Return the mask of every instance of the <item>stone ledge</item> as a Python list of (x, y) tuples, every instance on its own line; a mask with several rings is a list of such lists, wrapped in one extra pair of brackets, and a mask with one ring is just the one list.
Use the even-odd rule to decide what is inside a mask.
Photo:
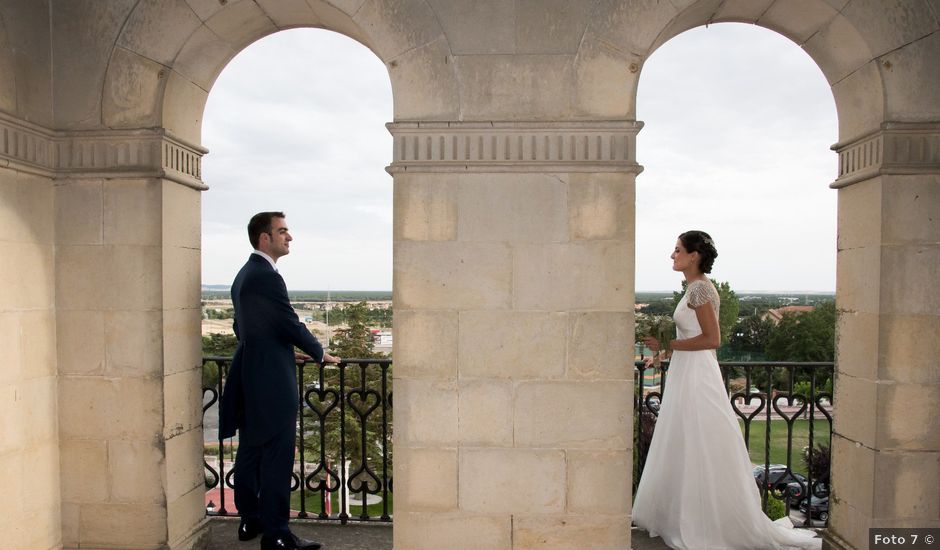
[(406, 172), (609, 172), (641, 173), (642, 167), (635, 162), (636, 136), (642, 127), (642, 122), (627, 120), (621, 121), (549, 122), (396, 122), (385, 125), (394, 138), (393, 163), (386, 170), (392, 174)]
[(896, 123), (890, 122), (882, 125), (880, 129), (849, 142), (836, 143), (831, 148), (839, 154), (839, 165), (838, 177), (829, 187), (839, 188), (882, 175), (940, 174), (940, 123)]
[(0, 165), (52, 178), (131, 178), (154, 177), (164, 178), (198, 190), (208, 189), (201, 179), (201, 157), (209, 151), (204, 148), (175, 137), (164, 129), (104, 130), (73, 132), (57, 132), (15, 118), (0, 112)]

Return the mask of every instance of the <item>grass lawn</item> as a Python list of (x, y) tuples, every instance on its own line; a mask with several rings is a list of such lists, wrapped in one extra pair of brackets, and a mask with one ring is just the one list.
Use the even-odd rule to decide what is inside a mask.
[[(306, 501), (306, 512), (311, 515), (315, 515), (321, 513), (321, 497), (320, 492), (315, 492), (305, 491)], [(367, 508), (368, 513), (370, 517), (377, 518), (381, 517), (383, 512), (383, 503), (369, 505)], [(300, 490), (291, 493), (291, 509), (299, 511), (301, 508), (300, 497), (301, 499)], [(340, 512), (339, 494), (331, 494), (332, 509), (334, 517)], [(350, 517), (358, 517), (361, 513), (361, 506), (350, 505)], [(388, 503), (389, 509), (388, 513), (392, 516), (393, 510), (393, 494), (389, 493)], [(361, 493), (356, 495), (351, 495), (351, 499), (362, 495)]]
[[(791, 451), (791, 470), (806, 475), (806, 468), (802, 458), (802, 449), (808, 445), (809, 420), (796, 420), (793, 426), (793, 439)], [(787, 423), (782, 420), (775, 420), (771, 422), (770, 445), (770, 464), (787, 464)], [(753, 420), (750, 425), (749, 444), (749, 453), (753, 464), (765, 464), (765, 437), (766, 421)], [(814, 423), (814, 446), (820, 443), (829, 444), (830, 430), (828, 421), (816, 419)], [(744, 430), (744, 422), (739, 420), (743, 436)]]

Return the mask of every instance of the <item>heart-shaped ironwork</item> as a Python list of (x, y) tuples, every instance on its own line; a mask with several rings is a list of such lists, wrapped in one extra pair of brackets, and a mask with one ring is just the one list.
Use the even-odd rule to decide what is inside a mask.
[[(213, 388), (203, 388), (203, 400), (204, 404), (202, 409), (204, 415), (218, 400), (218, 391)], [(205, 403), (206, 396), (207, 392), (210, 397), (209, 403)]]
[[(816, 409), (823, 414), (830, 423), (831, 424), (832, 420), (831, 411), (829, 411), (827, 407), (832, 404), (833, 396), (829, 393), (823, 392), (816, 394), (815, 401)], [(825, 398), (828, 402), (828, 405), (824, 405), (822, 402)]]
[[(658, 414), (662, 401), (662, 395), (658, 392), (649, 392), (644, 399), (644, 404), (645, 410), (653, 414), (658, 418)], [(653, 404), (655, 399), (656, 405), (654, 406)]]
[[(807, 407), (807, 403), (804, 397), (798, 394), (777, 394), (770, 403), (774, 411), (784, 420), (790, 425), (806, 411)], [(787, 406), (793, 406), (794, 400), (798, 399), (800, 405), (799, 409), (789, 416), (783, 412), (782, 407), (778, 404), (782, 400), (786, 401)]]
[[(308, 406), (317, 416), (322, 423), (327, 415), (336, 407), (339, 401), (339, 391), (332, 389), (318, 389), (314, 388), (306, 391), (304, 396), (304, 400)], [(316, 400), (311, 399), (316, 395)]]
[(206, 489), (211, 489), (217, 486), (219, 482), (220, 477), (217, 471), (208, 464), (208, 462), (204, 461), (204, 467), (206, 471), (205, 476), (204, 474), (205, 480), (204, 481)]
[[(764, 394), (758, 393), (754, 393), (746, 394), (741, 392), (737, 392), (731, 396), (731, 405), (734, 412), (738, 416), (748, 424), (765, 408), (766, 402)], [(741, 398), (746, 399), (746, 405), (750, 405), (752, 399), (757, 399), (760, 403), (750, 414), (746, 414), (738, 408), (737, 401)]]
[(347, 402), (349, 405), (363, 421), (381, 404), (381, 397), (378, 392), (371, 390), (353, 390), (347, 393)]
[(235, 471), (234, 468), (228, 472), (225, 476), (225, 483), (227, 487), (234, 489), (234, 475)]
[(336, 492), (340, 487), (340, 481), (337, 472), (326, 466), (321, 462), (313, 472), (307, 475), (305, 482), (307, 488), (312, 491), (317, 491)]
[(298, 490), (300, 486), (301, 480), (299, 474), (296, 472), (292, 472), (291, 479), (290, 492), (294, 492)]
[(351, 492), (356, 493), (360, 493), (364, 492), (372, 494), (378, 494), (382, 485), (380, 480), (375, 473), (368, 465), (364, 464), (350, 474), (350, 478), (347, 484)]

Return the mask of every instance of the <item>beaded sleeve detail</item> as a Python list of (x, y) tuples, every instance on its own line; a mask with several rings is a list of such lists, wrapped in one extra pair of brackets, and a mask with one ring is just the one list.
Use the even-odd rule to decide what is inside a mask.
[(707, 302), (711, 302), (717, 313), (720, 303), (719, 295), (713, 284), (709, 281), (702, 280), (698, 280), (688, 284), (687, 293), (688, 298), (687, 302), (689, 307), (696, 308)]

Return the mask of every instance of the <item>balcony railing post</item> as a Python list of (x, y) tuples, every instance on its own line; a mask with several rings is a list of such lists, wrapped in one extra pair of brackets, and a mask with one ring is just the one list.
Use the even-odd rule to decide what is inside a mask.
[[(225, 488), (226, 481), (224, 447), (224, 438), (221, 437), (221, 430), (217, 428), (217, 432), (219, 447), (219, 467), (220, 507), (218, 511), (220, 515), (225, 515), (228, 513), (225, 506)], [(219, 406), (217, 407), (218, 417), (218, 427), (221, 428), (222, 409), (221, 406), (221, 398), (224, 386), (224, 381), (227, 377), (228, 371), (227, 366), (227, 362), (221, 361), (217, 361), (218, 371), (219, 375), (218, 380), (218, 384)]]
[(815, 390), (816, 372), (814, 368), (810, 378), (809, 418), (808, 435), (808, 448), (807, 487), (803, 496), (807, 503), (807, 514), (803, 524), (806, 526), (811, 526), (812, 504), (812, 500), (814, 492), (813, 487), (813, 474), (814, 432), (814, 422), (815, 402), (816, 388)]
[(381, 519), (387, 521), (391, 519), (388, 506), (388, 497), (391, 481), (389, 477), (388, 467), (389, 463), (388, 456), (388, 409), (391, 403), (391, 396), (388, 392), (388, 365), (384, 364), (380, 366), (381, 370), (382, 416), (382, 454), (383, 482), (382, 486), (383, 496), (383, 513)]
[(300, 470), (299, 477), (300, 505), (299, 518), (306, 518), (308, 515), (306, 511), (306, 503), (305, 480), (306, 476), (305, 459), (305, 435), (304, 418), (305, 406), (304, 397), (305, 393), (304, 372), (306, 361), (300, 361), (297, 366), (298, 368), (298, 391), (299, 401), (298, 405), (299, 435), (299, 448)]
[(338, 364), (339, 372), (339, 395), (340, 419), (340, 458), (339, 462), (340, 474), (340, 512), (339, 516), (341, 523), (345, 525), (348, 522), (349, 516), (346, 511), (347, 505), (348, 469), (346, 463), (346, 415), (345, 411), (346, 391), (345, 373), (346, 367), (346, 363), (342, 362)]

